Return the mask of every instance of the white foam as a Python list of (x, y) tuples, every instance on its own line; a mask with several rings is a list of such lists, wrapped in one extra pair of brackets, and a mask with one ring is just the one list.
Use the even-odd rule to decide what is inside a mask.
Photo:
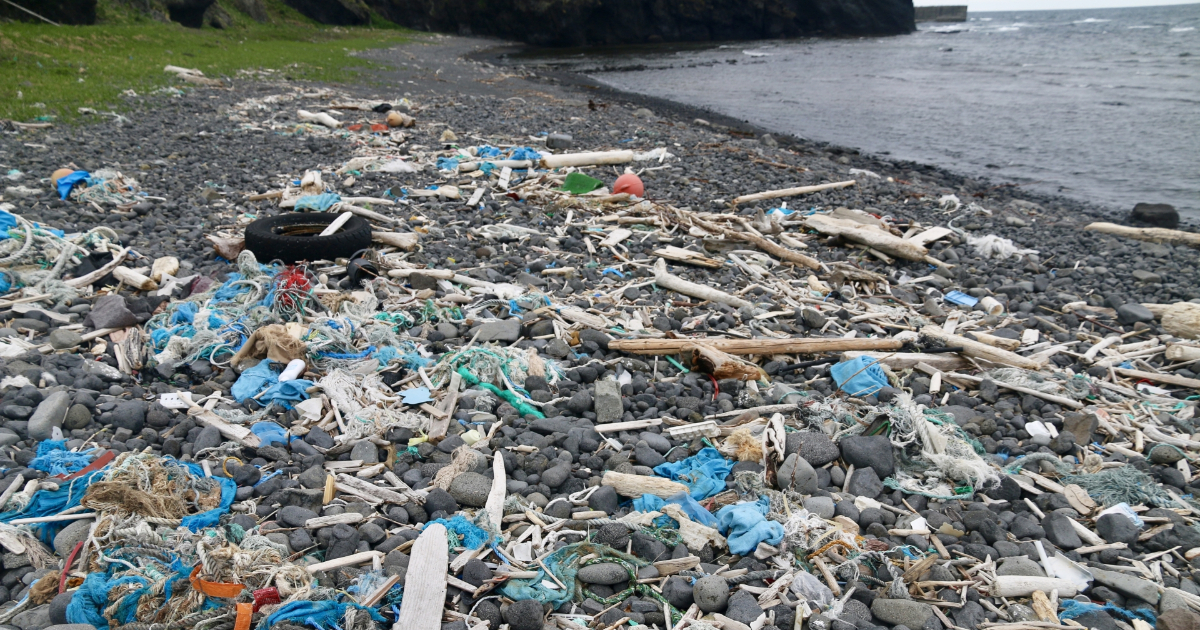
[(1170, 28), (1169, 32), (1174, 32), (1174, 33), (1194, 31), (1196, 29), (1193, 27), (1178, 27), (1174, 28)]
[(1086, 18), (1087, 19), (1074, 21), (1071, 23), (1078, 24), (1097, 23), (1110, 22), (1110, 19)]

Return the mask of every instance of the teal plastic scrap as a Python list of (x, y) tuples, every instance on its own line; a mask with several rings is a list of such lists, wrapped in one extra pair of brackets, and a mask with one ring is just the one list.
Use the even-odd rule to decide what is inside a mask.
[(781, 524), (766, 518), (770, 508), (769, 498), (761, 497), (757, 502), (746, 502), (727, 506), (718, 511), (716, 515), (721, 533), (726, 536), (729, 550), (732, 554), (745, 556), (753, 552), (761, 541), (771, 545), (777, 545), (782, 542), (785, 533)]
[(860, 356), (833, 365), (830, 369), (830, 373), (841, 390), (852, 396), (865, 396), (872, 395), (888, 385), (887, 377), (880, 366), (878, 360), (864, 356)]
[[(700, 504), (686, 492), (680, 492), (665, 500), (655, 495), (645, 494), (633, 501), (633, 509), (639, 512), (647, 512), (658, 511), (667, 504), (672, 504), (680, 506), (684, 513), (694, 521), (703, 525), (714, 528), (718, 526), (717, 518)], [(678, 522), (668, 516), (663, 516), (655, 519), (655, 524), (661, 526), (669, 526), (678, 527)]]

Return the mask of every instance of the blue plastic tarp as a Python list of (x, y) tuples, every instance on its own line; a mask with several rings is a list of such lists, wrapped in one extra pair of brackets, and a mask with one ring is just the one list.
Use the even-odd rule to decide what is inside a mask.
[[(205, 528), (217, 525), (220, 516), (228, 512), (235, 498), (237, 487), (235, 480), (223, 477), (210, 477), (221, 485), (221, 502), (218, 507), (195, 515), (185, 516), (181, 522), (181, 526), (187, 528), (193, 532), (197, 532)], [(204, 477), (204, 472), (200, 465), (189, 462), (181, 462), (194, 477)]]
[(886, 375), (880, 366), (877, 359), (864, 356), (860, 356), (836, 364), (830, 368), (830, 373), (840, 389), (852, 396), (865, 396), (874, 394), (884, 387), (888, 386)]
[(251, 432), (259, 438), (262, 445), (266, 446), (287, 444), (287, 433), (285, 429), (277, 423), (264, 421), (255, 423), (250, 426)]
[(57, 180), (57, 191), (61, 199), (66, 200), (74, 187), (78, 184), (87, 180), (90, 176), (89, 172), (85, 171), (76, 171)]
[[(0, 522), (6, 523), (18, 518), (29, 518), (55, 515), (79, 505), (87, 489), (93, 482), (101, 479), (105, 473), (101, 469), (78, 477), (65, 484), (59, 486), (57, 490), (38, 490), (22, 510), (6, 512), (0, 515)], [(54, 536), (70, 522), (51, 522), (29, 525), (37, 532), (40, 539), (47, 544), (52, 544)]]
[[(662, 507), (668, 504), (679, 505), (686, 515), (696, 522), (714, 528), (718, 527), (718, 522), (715, 516), (701, 505), (687, 493), (680, 492), (665, 500), (655, 495), (649, 494), (643, 494), (640, 498), (634, 499), (633, 506), (636, 511), (643, 512), (659, 511)], [(672, 517), (664, 516), (655, 519), (655, 523), (659, 525), (672, 525), (678, 528), (678, 524)]]
[(716, 515), (721, 533), (726, 536), (728, 548), (732, 554), (745, 556), (753, 552), (761, 541), (771, 545), (777, 545), (782, 542), (785, 533), (781, 523), (765, 519), (770, 507), (769, 499), (762, 497), (756, 502), (746, 502), (727, 506), (718, 511)]
[(237, 402), (241, 403), (249, 399), (254, 398), (264, 405), (275, 403), (286, 409), (291, 409), (293, 403), (309, 399), (307, 389), (313, 386), (313, 382), (306, 379), (296, 379), (280, 383), (279, 376), (271, 367), (275, 362), (269, 359), (264, 359), (257, 365), (243, 372), (231, 388), (231, 394)]
[(129, 576), (111, 579), (104, 573), (92, 573), (87, 576), (81, 586), (75, 592), (66, 609), (66, 617), (70, 624), (90, 624), (98, 630), (106, 630), (110, 627), (108, 620), (104, 615), (104, 611), (110, 604), (108, 597), (109, 592), (115, 588), (130, 584), (137, 584), (144, 588), (150, 584), (148, 579), (138, 576)]
[(0, 241), (9, 238), (8, 231), (17, 226), (16, 216), (6, 211), (0, 210)]
[(307, 195), (299, 198), (293, 208), (297, 211), (303, 210), (326, 211), (335, 204), (341, 201), (340, 195), (333, 193), (323, 193), (316, 195)]
[(705, 448), (695, 455), (678, 462), (661, 464), (653, 469), (656, 474), (688, 485), (692, 499), (702, 500), (725, 490), (725, 479), (732, 470), (733, 463), (725, 460), (715, 448)]

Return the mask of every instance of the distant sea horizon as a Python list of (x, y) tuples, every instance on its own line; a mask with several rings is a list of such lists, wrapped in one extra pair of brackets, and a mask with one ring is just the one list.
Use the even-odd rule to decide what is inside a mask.
[(580, 72), (610, 87), (696, 106), (776, 131), (893, 158), (931, 164), (965, 174), (1018, 184), (1031, 190), (1074, 198), (1122, 213), (1140, 202), (1173, 204), (1187, 220), (1200, 221), (1200, 3), (1137, 8), (984, 12), (970, 12), (965, 23), (924, 23), (907, 36), (741, 42), (706, 46), (670, 46), (541, 55), (540, 62)]

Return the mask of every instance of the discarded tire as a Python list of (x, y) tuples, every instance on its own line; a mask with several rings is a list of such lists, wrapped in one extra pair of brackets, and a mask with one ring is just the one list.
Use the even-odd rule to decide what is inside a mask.
[(277, 260), (287, 263), (294, 263), (299, 261), (332, 260), (339, 257), (348, 257), (360, 250), (371, 246), (371, 229), (369, 223), (361, 217), (351, 217), (337, 233), (327, 236), (318, 236), (338, 215), (334, 213), (291, 213), (260, 219), (248, 225), (245, 231), (245, 246), (262, 262)]

